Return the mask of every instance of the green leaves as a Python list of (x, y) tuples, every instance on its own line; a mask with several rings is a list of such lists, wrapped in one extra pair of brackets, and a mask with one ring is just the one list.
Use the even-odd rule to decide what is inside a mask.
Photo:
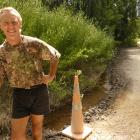
[[(52, 94), (60, 99), (61, 99), (68, 95), (72, 91), (73, 79), (74, 74), (79, 75), (81, 74), (80, 79), (80, 87), (83, 91), (88, 85), (94, 87), (96, 79), (97, 75), (97, 70), (99, 74), (105, 69), (100, 66), (100, 70), (97, 66), (102, 65), (104, 66), (112, 58), (113, 54), (113, 47), (114, 45), (113, 38), (109, 36), (103, 31), (98, 28), (84, 16), (83, 12), (79, 12), (75, 15), (72, 10), (64, 6), (60, 6), (59, 8), (49, 11), (46, 7), (42, 6), (40, 0), (32, 1), (30, 0), (23, 3), (22, 5), (22, 1), (16, 0), (11, 3), (12, 6), (16, 7), (21, 14), (23, 19), (23, 34), (37, 37), (45, 41), (49, 44), (56, 48), (61, 54), (58, 71), (57, 74), (57, 78), (55, 82), (50, 85), (51, 91)], [(47, 69), (48, 65), (44, 62), (45, 71)]]

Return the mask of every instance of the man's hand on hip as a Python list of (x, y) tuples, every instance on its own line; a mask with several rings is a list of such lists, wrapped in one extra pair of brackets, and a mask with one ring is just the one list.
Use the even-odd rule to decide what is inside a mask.
[(44, 75), (43, 78), (43, 83), (47, 85), (48, 85), (48, 83), (52, 82), (55, 76), (48, 75)]

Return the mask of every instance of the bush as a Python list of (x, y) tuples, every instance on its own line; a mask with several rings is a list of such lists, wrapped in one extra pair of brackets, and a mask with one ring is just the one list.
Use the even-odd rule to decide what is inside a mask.
[[(60, 62), (56, 81), (50, 85), (51, 91), (59, 96), (61, 101), (66, 95), (71, 95), (73, 86), (73, 76), (76, 70), (79, 69), (83, 72), (80, 80), (81, 86), (82, 91), (89, 85), (95, 86), (97, 75), (104, 71), (105, 66), (107, 65), (108, 61), (112, 59), (113, 55), (113, 47), (114, 43), (113, 39), (104, 32), (99, 29), (95, 28), (95, 26), (88, 20), (84, 17), (82, 12), (80, 12), (76, 15), (73, 15), (71, 11), (66, 9), (62, 6), (52, 11), (47, 11), (46, 7), (42, 7), (40, 0), (33, 1), (29, 0), (23, 3), (22, 5), (22, 1), (16, 0), (9, 4), (15, 7), (21, 14), (23, 18), (23, 34), (37, 37), (47, 42), (51, 45), (58, 49), (62, 56)], [(45, 67), (47, 67), (48, 63), (45, 63)]]

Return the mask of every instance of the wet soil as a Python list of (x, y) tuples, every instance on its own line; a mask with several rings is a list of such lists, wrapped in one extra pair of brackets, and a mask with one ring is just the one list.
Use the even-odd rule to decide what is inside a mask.
[[(71, 120), (72, 106), (72, 102), (70, 101), (68, 102), (64, 105), (60, 106), (53, 111), (49, 114), (46, 117), (44, 122), (44, 126), (47, 128), (55, 130), (59, 130), (63, 128), (65, 127), (63, 126), (70, 125)], [(93, 91), (93, 89), (89, 90), (91, 91), (85, 91), (87, 92), (83, 95), (82, 100), (82, 109), (83, 113), (87, 111), (91, 106), (95, 106), (96, 105), (103, 99), (106, 94), (105, 92), (105, 88), (101, 86), (96, 86)], [(81, 94), (83, 93), (82, 91)]]

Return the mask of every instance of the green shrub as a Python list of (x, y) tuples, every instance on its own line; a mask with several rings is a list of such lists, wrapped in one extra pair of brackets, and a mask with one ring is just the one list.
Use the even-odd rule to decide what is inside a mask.
[[(34, 1), (28, 0), (23, 5), (22, 1), (16, 0), (9, 4), (16, 8), (21, 14), (23, 18), (23, 34), (37, 37), (47, 42), (51, 45), (58, 49), (62, 56), (60, 60), (58, 72), (58, 76), (55, 82), (50, 85), (51, 93), (56, 93), (57, 96), (60, 96), (59, 100), (61, 100), (71, 93), (73, 88), (73, 77), (76, 70), (78, 69), (82, 70), (82, 75), (80, 80), (81, 86), (79, 87), (83, 90), (88, 86), (95, 86), (97, 75), (101, 73), (104, 69), (109, 60), (113, 57), (113, 50), (114, 42), (112, 37), (107, 36), (107, 34), (99, 29), (95, 28), (95, 26), (88, 20), (84, 17), (82, 12), (80, 12), (76, 15), (73, 15), (71, 11), (66, 9), (62, 6), (52, 11), (48, 11), (46, 7), (42, 7), (39, 0)], [(45, 62), (45, 67), (49, 66)], [(53, 101), (57, 104), (58, 101)], [(8, 1), (7, 4), (8, 6)]]

